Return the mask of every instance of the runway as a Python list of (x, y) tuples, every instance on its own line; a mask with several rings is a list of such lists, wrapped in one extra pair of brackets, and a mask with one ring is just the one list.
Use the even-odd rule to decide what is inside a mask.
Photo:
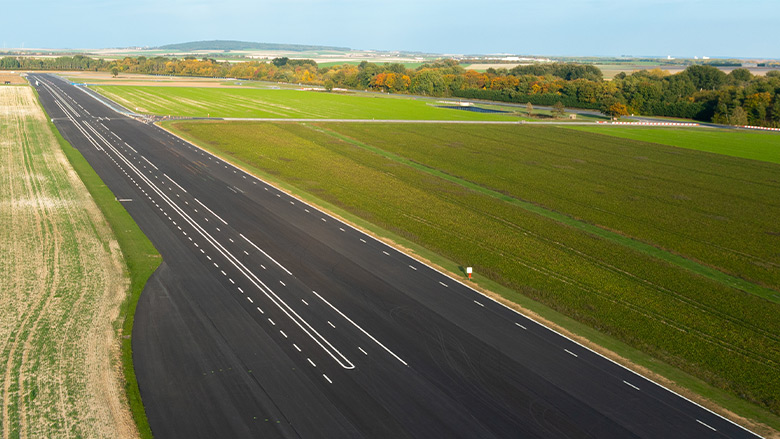
[(757, 437), (752, 433), (548, 329), (439, 272), (151, 124), (147, 124), (114, 111), (78, 87), (50, 74), (29, 74), (45, 108), (64, 137), (81, 152), (162, 254), (164, 262), (149, 282), (138, 305), (132, 337), (136, 373), (151, 427), (157, 438), (201, 437), (404, 438), (668, 438)]

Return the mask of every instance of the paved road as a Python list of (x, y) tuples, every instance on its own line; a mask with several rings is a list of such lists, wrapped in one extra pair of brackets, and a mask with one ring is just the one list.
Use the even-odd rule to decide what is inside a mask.
[(508, 438), (756, 437), (749, 432), (570, 341), (436, 271), (156, 127), (121, 115), (67, 82), (50, 75), (30, 74), (46, 110), (67, 140), (80, 150), (160, 251), (165, 261), (149, 282), (137, 309), (133, 339), (135, 367), (151, 426), (157, 438), (232, 437)]

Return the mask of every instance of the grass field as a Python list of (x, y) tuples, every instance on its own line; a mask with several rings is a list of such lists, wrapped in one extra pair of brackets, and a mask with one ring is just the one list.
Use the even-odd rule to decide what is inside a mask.
[(129, 438), (138, 436), (123, 388), (120, 334), (116, 327), (128, 286), (120, 248), (103, 215), (63, 154), (30, 87), (1, 87), (0, 92), (0, 270), (0, 361), (3, 365), (0, 381), (1, 419), (0, 433), (3, 438), (75, 437), (98, 438)]
[(768, 132), (761, 132), (727, 129), (675, 129), (632, 127), (620, 127), (578, 126), (573, 129), (617, 137), (661, 144), (737, 157), (780, 164), (780, 134)]
[(250, 88), (231, 89), (168, 87), (94, 86), (95, 90), (132, 110), (151, 114), (200, 117), (283, 118), (361, 119), (440, 120), (519, 120), (519, 117), (509, 114), (485, 114), (460, 110), (438, 108), (431, 104), (431, 100), (376, 95), (372, 96), (282, 89), (274, 90)]
[[(759, 193), (751, 180), (777, 174), (777, 166), (686, 151), (650, 151), (658, 145), (623, 141), (559, 128), (529, 127), (436, 126), (333, 124), (328, 125), (176, 122), (171, 126), (207, 145), (349, 212), (465, 266), (474, 266), (479, 279), (489, 278), (511, 288), (503, 291), (508, 299), (521, 302), (525, 295), (762, 407), (780, 413), (780, 305), (709, 279), (620, 243), (600, 237), (428, 171), (434, 170), (484, 188), (552, 207), (572, 216), (571, 209), (589, 215), (588, 205), (605, 197), (593, 212), (617, 202), (620, 208), (633, 197), (662, 203), (648, 205), (648, 210), (674, 208), (686, 204), (673, 196), (693, 181), (671, 179), (676, 164), (678, 174), (692, 174), (684, 165), (710, 158), (708, 177), (694, 174), (687, 178), (698, 180), (694, 199), (724, 196), (733, 202), (741, 195), (756, 204), (780, 198), (776, 186)], [(675, 229), (686, 227), (687, 217), (677, 216), (677, 224), (666, 217), (669, 235), (685, 235)], [(678, 213), (700, 221), (702, 205), (691, 209), (677, 208)], [(746, 212), (729, 212), (735, 223), (749, 216)], [(714, 254), (723, 251), (716, 240), (709, 248)], [(405, 158), (409, 163), (389, 158), (383, 151)], [(645, 212), (638, 202), (632, 214)], [(638, 159), (635, 150), (642, 150), (644, 159)]]

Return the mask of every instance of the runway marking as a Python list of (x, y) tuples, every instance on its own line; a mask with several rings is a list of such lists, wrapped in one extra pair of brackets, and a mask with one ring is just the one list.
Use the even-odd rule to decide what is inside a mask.
[(288, 337), (282, 330), (278, 331), (285, 337), (283, 338), (288, 338)]
[(343, 232), (345, 232), (345, 229), (340, 227), (339, 230)]
[(150, 165), (157, 170), (160, 170), (157, 167), (142, 155), (141, 154), (141, 158), (147, 162)]
[(272, 319), (268, 318), (268, 320), (271, 324), (275, 326), (275, 324)]
[(332, 383), (331, 379), (327, 376), (327, 375), (324, 374), (322, 375), (331, 385)]
[(368, 354), (362, 347), (358, 347), (358, 348), (363, 354), (367, 356)]
[(363, 243), (367, 243), (366, 240), (365, 240), (361, 238), (360, 237), (360, 241)]
[(235, 283), (232, 278), (228, 278), (228, 280), (232, 283), (230, 284), (235, 284)]
[(448, 285), (443, 282), (439, 281), (439, 284), (443, 286), (448, 288)]
[(407, 265), (410, 266), (408, 267), (416, 271), (417, 269), (417, 268), (411, 265)]
[(304, 209), (305, 212), (309, 213), (309, 210), (308, 209)]
[(248, 256), (250, 254), (244, 250), (244, 252), (243, 250), (244, 254)]
[(320, 219), (324, 222), (326, 222), (328, 221), (324, 218), (322, 218)]
[(697, 422), (712, 430), (713, 431), (717, 431), (716, 429), (709, 425), (697, 419), (696, 420)]
[(289, 204), (294, 205), (294, 202), (292, 201), (289, 202), (291, 203)]
[(575, 357), (578, 357), (578, 355), (572, 352), (567, 349), (564, 349), (566, 352)]
[(383, 250), (382, 253), (388, 256), (390, 255), (388, 252)]
[(298, 352), (301, 352), (301, 349), (295, 344), (293, 344), (293, 345)]
[(221, 232), (221, 229), (217, 227), (216, 230), (217, 232)]
[(205, 251), (202, 249), (200, 249), (200, 252), (204, 254), (205, 254)]
[(264, 311), (259, 307), (255, 308), (262, 314), (264, 314)]
[(247, 238), (242, 234), (239, 234), (239, 235), (268, 258), (290, 275), (292, 275), (292, 273), (283, 266), (264, 251), (259, 247)]
[(309, 305), (308, 302), (307, 303), (305, 299), (301, 299), (301, 300), (304, 304), (308, 306)]
[(164, 176), (180, 189), (184, 192), (186, 193), (188, 192), (170, 177), (167, 174), (163, 173)]
[[(214, 216), (226, 225), (229, 224), (224, 220), (218, 215), (206, 206), (196, 198), (194, 198), (195, 201), (208, 211)], [(197, 212), (197, 210), (194, 211)], [(208, 221), (208, 219), (205, 220)]]
[(224, 275), (222, 276), (227, 276), (224, 270), (221, 270), (221, 273)]
[(638, 387), (624, 380), (623, 379), (623, 383), (624, 383), (629, 386), (633, 388), (638, 391), (641, 390)]
[(244, 291), (241, 287), (237, 287), (237, 290), (243, 294), (244, 292)]
[(307, 360), (312, 366), (316, 368), (317, 367), (315, 363), (309, 358), (307, 356)]
[(335, 325), (329, 321), (326, 322), (331, 326), (331, 327), (335, 329)]
[(211, 257), (207, 255), (206, 257), (210, 260), (211, 260)]
[(197, 247), (198, 247), (200, 246), (196, 243), (193, 244)]
[(228, 238), (228, 240), (232, 243), (234, 243), (234, 240), (232, 238)]
[(475, 300), (474, 299), (474, 303), (482, 307), (486, 306), (485, 305)]
[(260, 264), (261, 268), (265, 270), (267, 268), (262, 264)]
[(250, 303), (254, 303), (252, 298), (248, 296), (247, 295), (247, 299)]
[(229, 190), (230, 190), (235, 193), (238, 193), (236, 190), (229, 186), (227, 186)]
[(283, 286), (286, 286), (286, 284), (282, 281), (280, 279), (279, 283)]
[(320, 334), (305, 320), (267, 286), (250, 270), (237, 259), (217, 240), (175, 203), (174, 199), (167, 196), (162, 187), (157, 186), (133, 163), (108, 141), (101, 139), (108, 148), (130, 169), (140, 177), (154, 190), (161, 196), (166, 203), (180, 215), (219, 252), (244, 275), (282, 311), (336, 361), (345, 369), (354, 369), (355, 366), (324, 337)]
[(515, 325), (516, 325), (525, 330), (527, 330), (527, 328), (521, 324), (516, 322), (515, 321)]
[(333, 305), (315, 291), (311, 291), (314, 294), (334, 310), (340, 315), (373, 341), (384, 349), (399, 361), (406, 366), (409, 365), (397, 355), (358, 325)]

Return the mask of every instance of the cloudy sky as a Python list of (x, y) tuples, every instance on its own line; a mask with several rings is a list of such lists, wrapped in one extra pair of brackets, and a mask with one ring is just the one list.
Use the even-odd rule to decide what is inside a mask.
[(41, 0), (29, 2), (8, 1), (1, 8), (0, 38), (5, 47), (84, 48), (151, 46), (199, 40), (224, 39), (263, 42), (331, 45), (361, 49), (400, 50), (455, 54), (502, 53), (543, 55), (660, 56), (670, 55), (677, 57), (710, 56), (780, 58), (778, 24), (780, 20), (780, 0), (557, 0), (492, 0), (484, 2), (471, 0), (273, 0)]

